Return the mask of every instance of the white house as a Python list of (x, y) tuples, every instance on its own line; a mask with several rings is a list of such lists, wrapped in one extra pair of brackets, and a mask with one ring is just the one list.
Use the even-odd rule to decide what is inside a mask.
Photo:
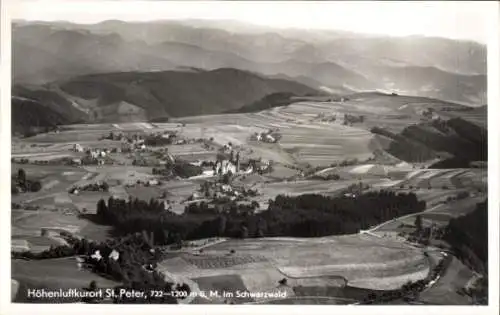
[(229, 185), (224, 184), (224, 185), (221, 186), (222, 191), (227, 193), (228, 192), (232, 192), (232, 187)]
[(148, 182), (149, 185), (154, 186), (158, 185), (159, 184), (158, 180), (154, 179), (150, 180)]
[(95, 253), (91, 255), (91, 258), (95, 259), (99, 261), (101, 258), (102, 260), (102, 257), (99, 250), (97, 250), (94, 252)]
[(204, 170), (202, 174), (206, 176), (213, 176), (214, 174), (214, 170)]
[(266, 140), (270, 142), (276, 142), (275, 138), (271, 135), (269, 134), (266, 135)]
[(82, 152), (84, 151), (82, 147), (80, 147), (82, 146), (78, 144), (74, 144), (73, 149), (74, 152)]
[(118, 260), (120, 255), (119, 256), (119, 252), (117, 252), (117, 251), (113, 249), (113, 250), (108, 257), (111, 259), (115, 260), (116, 261)]

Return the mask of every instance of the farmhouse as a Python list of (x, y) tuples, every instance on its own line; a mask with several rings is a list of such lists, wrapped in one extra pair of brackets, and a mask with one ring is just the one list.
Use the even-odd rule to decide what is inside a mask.
[(115, 260), (116, 261), (118, 260), (120, 256), (119, 252), (117, 252), (117, 251), (113, 249), (111, 253), (110, 253), (108, 257), (111, 259)]
[(149, 180), (148, 183), (147, 181), (148, 185), (153, 186), (159, 185), (159, 181), (155, 179), (151, 179), (153, 180)]
[(276, 130), (270, 130), (266, 132), (256, 133), (251, 136), (251, 140), (262, 141), (262, 142), (271, 143), (277, 143), (281, 136), (278, 132), (277, 128)]
[(272, 135), (268, 134), (266, 136), (266, 141), (269, 142), (273, 143), (277, 141), (276, 140)]
[(102, 257), (99, 250), (97, 250), (94, 252), (95, 253), (91, 255), (91, 259), (92, 258), (99, 261), (100, 259), (101, 261)]
[(231, 192), (233, 191), (232, 187), (229, 185), (225, 184), (221, 186), (222, 191), (226, 193)]
[(76, 143), (78, 144), (74, 144), (73, 147), (73, 151), (76, 152), (82, 152), (84, 151), (80, 144)]
[[(259, 172), (266, 171), (270, 166), (270, 161), (254, 160), (253, 160), (249, 162), (249, 168), (251, 168), (255, 171)], [(248, 172), (248, 169), (247, 170)]]

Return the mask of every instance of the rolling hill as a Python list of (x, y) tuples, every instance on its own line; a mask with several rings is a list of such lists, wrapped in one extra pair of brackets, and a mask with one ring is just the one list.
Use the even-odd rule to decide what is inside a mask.
[[(87, 75), (74, 77), (70, 79), (53, 82), (42, 86), (30, 86), (18, 85), (13, 88), (13, 100), (23, 97), (28, 100), (34, 100), (39, 104), (51, 109), (72, 120), (74, 116), (80, 116), (93, 121), (129, 121), (196, 115), (220, 113), (235, 109), (256, 101), (269, 94), (281, 92), (292, 93), (296, 95), (319, 94), (320, 92), (305, 85), (293, 81), (269, 78), (246, 71), (228, 68), (223, 68), (210, 71), (195, 69), (187, 69), (183, 71), (143, 72), (125, 72)], [(18, 106), (18, 101), (14, 101), (12, 107)], [(19, 119), (16, 115), (12, 119)]]
[(46, 132), (55, 129), (56, 126), (78, 122), (78, 120), (74, 120), (49, 107), (44, 105), (37, 101), (16, 97), (12, 97), (12, 123), (11, 127), (13, 135), (30, 136), (40, 132)]

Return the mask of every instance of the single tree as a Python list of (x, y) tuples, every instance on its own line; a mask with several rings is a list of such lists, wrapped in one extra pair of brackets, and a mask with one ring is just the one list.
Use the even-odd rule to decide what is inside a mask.
[(100, 219), (106, 219), (107, 214), (108, 210), (108, 208), (104, 199), (100, 199), (97, 205), (97, 214)]
[(42, 187), (40, 182), (38, 181), (36, 181), (32, 183), (30, 187), (30, 191), (32, 192), (36, 192), (40, 191)]
[(417, 232), (421, 232), (422, 230), (422, 220), (421, 215), (417, 215), (415, 219), (414, 225), (415, 225)]
[(279, 284), (282, 285), (287, 285), (287, 280), (288, 279), (284, 278), (280, 280), (279, 279)]
[(25, 169), (20, 168), (18, 171), (18, 173), (17, 178), (20, 183), (23, 184), (26, 182), (26, 174), (24, 170)]
[(241, 235), (240, 235), (242, 239), (248, 238), (249, 232), (248, 233), (248, 229), (247, 227), (243, 225), (241, 228)]
[(95, 280), (92, 280), (89, 285), (89, 290), (93, 291), (97, 290), (97, 284)]

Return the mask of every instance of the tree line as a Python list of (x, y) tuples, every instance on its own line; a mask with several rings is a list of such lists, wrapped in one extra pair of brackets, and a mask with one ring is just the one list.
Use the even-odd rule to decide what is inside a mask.
[(187, 178), (200, 175), (203, 173), (203, 168), (200, 166), (194, 165), (182, 160), (177, 160), (173, 163), (167, 163), (164, 168), (153, 168), (151, 172), (155, 175), (159, 175), (169, 177), (174, 176), (178, 176), (182, 178)]
[(360, 230), (400, 216), (425, 210), (425, 201), (419, 201), (414, 193), (396, 193), (388, 191), (366, 192), (356, 197), (328, 197), (316, 194), (307, 194), (293, 197), (281, 195), (270, 201), (268, 210), (255, 213), (254, 206), (240, 206), (230, 202), (218, 205), (218, 211), (202, 212), (206, 205), (200, 207), (188, 206), (188, 212), (181, 215), (165, 210), (164, 204), (154, 200), (148, 202), (135, 199), (124, 200), (109, 198), (107, 204), (103, 199), (98, 202), (96, 215), (99, 221), (113, 226), (116, 233), (125, 235), (146, 230), (154, 235), (154, 240), (159, 244), (181, 244), (183, 240), (188, 240), (212, 237), (230, 237), (241, 238), (283, 236), (302, 237), (317, 237), (321, 236), (356, 233)]
[(488, 202), (486, 198), (485, 202), (478, 203), (475, 210), (463, 216), (451, 219), (445, 229), (444, 238), (453, 248), (458, 258), (467, 262), (478, 271), (487, 272), (488, 256)]

